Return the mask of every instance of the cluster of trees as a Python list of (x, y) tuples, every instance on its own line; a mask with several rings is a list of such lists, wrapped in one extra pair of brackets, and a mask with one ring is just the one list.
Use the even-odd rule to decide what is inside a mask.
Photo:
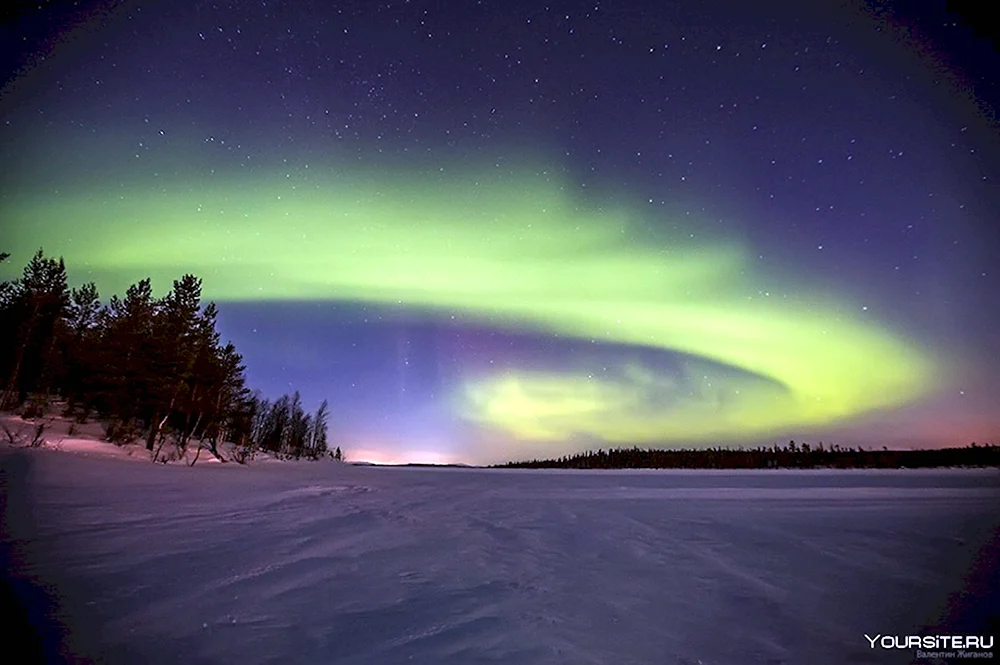
[[(296, 457), (306, 456), (316, 458), (327, 452), (327, 426), (328, 404), (325, 399), (314, 414), (306, 414), (303, 408), (298, 390), (291, 397), (284, 395), (273, 402), (254, 394), (249, 403), (250, 422), (247, 434), (248, 450), (263, 450), (290, 455)], [(337, 446), (334, 456), (337, 460), (342, 458), (341, 449)]]
[(219, 456), (218, 443), (231, 440), (243, 448), (241, 459), (260, 449), (297, 457), (324, 455), (327, 451), (327, 406), (325, 402), (315, 414), (305, 415), (298, 392), (271, 402), (248, 390), (242, 358), (231, 343), (222, 343), (215, 326), (218, 312), (215, 303), (201, 304), (201, 280), (190, 274), (179, 278), (163, 298), (154, 298), (149, 278), (130, 286), (122, 298), (114, 295), (103, 305), (93, 282), (69, 289), (64, 261), (46, 257), (40, 249), (25, 267), (20, 278), (0, 285), (0, 410), (20, 410), (28, 418), (42, 415), (53, 396), (65, 400), (65, 414), (83, 423), (92, 416), (106, 423), (107, 438), (119, 444), (142, 438), (155, 459), (166, 440), (174, 442), (183, 454), (192, 440)]
[(1000, 445), (978, 445), (974, 443), (967, 447), (926, 450), (866, 450), (861, 447), (848, 447), (801, 444), (792, 441), (786, 446), (759, 447), (750, 449), (736, 449), (722, 448), (665, 450), (628, 448), (592, 451), (556, 459), (509, 462), (501, 466), (505, 468), (562, 468), (585, 469), (653, 468), (763, 469), (772, 468), (912, 468), (954, 466), (1000, 466)]

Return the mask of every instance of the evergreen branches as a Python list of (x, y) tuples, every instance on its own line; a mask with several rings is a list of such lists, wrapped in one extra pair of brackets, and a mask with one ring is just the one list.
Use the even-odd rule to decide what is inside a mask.
[(0, 318), (8, 325), (0, 326), (0, 409), (21, 409), (27, 417), (45, 409), (52, 395), (66, 400), (65, 415), (84, 423), (93, 414), (106, 423), (107, 440), (124, 445), (142, 437), (155, 462), (168, 442), (183, 456), (191, 444), (197, 445), (195, 461), (205, 449), (221, 460), (218, 444), (227, 440), (241, 445), (237, 460), (250, 460), (257, 449), (284, 456), (317, 458), (327, 452), (327, 401), (313, 414), (305, 414), (298, 391), (272, 403), (247, 389), (243, 359), (231, 342), (223, 344), (216, 329), (218, 310), (214, 303), (201, 303), (202, 281), (190, 273), (173, 282), (172, 288), (163, 298), (154, 298), (149, 278), (130, 285), (122, 298), (114, 294), (104, 307), (93, 282), (69, 290), (64, 262), (46, 257), (40, 249), (26, 266), (20, 279), (0, 284)]

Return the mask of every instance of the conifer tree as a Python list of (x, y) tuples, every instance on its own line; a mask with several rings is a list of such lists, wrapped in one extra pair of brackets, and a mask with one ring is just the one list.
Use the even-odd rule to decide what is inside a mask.
[(109, 433), (109, 438), (127, 440), (137, 427), (135, 420), (147, 412), (153, 400), (153, 390), (151, 374), (151, 356), (154, 350), (153, 323), (156, 307), (152, 294), (150, 280), (146, 278), (130, 286), (121, 300), (115, 294), (98, 315), (99, 338), (96, 356), (99, 369), (95, 377), (97, 387), (88, 401), (100, 414), (112, 420), (112, 429)]
[(314, 437), (313, 448), (315, 456), (323, 456), (327, 451), (327, 439), (328, 427), (327, 423), (328, 411), (328, 402), (324, 399), (318, 408), (313, 418)]
[(218, 351), (216, 380), (213, 382), (209, 399), (214, 401), (209, 428), (209, 437), (212, 453), (218, 456), (217, 444), (239, 430), (242, 418), (250, 399), (249, 392), (245, 384), (245, 368), (242, 363), (242, 358), (232, 343), (228, 343)]
[(8, 356), (9, 365), (5, 369), (6, 378), (4, 390), (0, 398), (0, 409), (5, 409), (24, 402), (28, 392), (46, 388), (46, 363), (53, 354), (57, 321), (64, 315), (69, 302), (65, 264), (61, 258), (57, 260), (45, 257), (43, 250), (39, 249), (23, 270), (22, 277), (9, 288), (10, 292), (3, 296), (10, 301), (5, 304), (5, 314), (13, 333), (10, 347), (12, 354)]
[(101, 305), (96, 285), (91, 282), (70, 290), (70, 301), (66, 317), (60, 326), (61, 336), (60, 350), (63, 368), (62, 391), (67, 400), (67, 415), (73, 415), (75, 405), (93, 385), (91, 378), (97, 368), (96, 364), (97, 342)]
[(150, 407), (146, 448), (153, 451), (155, 442), (162, 439), (166, 423), (176, 416), (175, 410), (186, 389), (190, 389), (199, 349), (198, 329), (197, 322), (200, 312), (201, 280), (192, 275), (188, 274), (173, 282), (173, 289), (158, 303), (153, 321), (154, 346), (148, 376), (150, 388)]

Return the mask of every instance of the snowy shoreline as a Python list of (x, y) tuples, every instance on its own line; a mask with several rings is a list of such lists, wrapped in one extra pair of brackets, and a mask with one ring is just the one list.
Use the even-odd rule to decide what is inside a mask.
[[(54, 416), (26, 419), (14, 414), (0, 414), (0, 449), (49, 451), (93, 457), (101, 457), (129, 461), (152, 463), (152, 454), (141, 441), (117, 445), (103, 438), (104, 425), (96, 420), (81, 424), (61, 416)], [(235, 444), (225, 442), (219, 445), (219, 452), (223, 459), (213, 456), (207, 446), (196, 441), (182, 454), (172, 445), (166, 446), (161, 457), (156, 460), (157, 464), (194, 467), (215, 466), (246, 466), (235, 460)], [(257, 451), (253, 459), (247, 461), (249, 465), (276, 462), (319, 462), (334, 461), (327, 457), (311, 460), (280, 459), (264, 451)], [(39, 425), (44, 426), (37, 443), (32, 442)], [(12, 436), (17, 439), (19, 443), (11, 443)]]
[[(441, 471), (489, 471), (495, 473), (577, 475), (722, 475), (850, 475), (893, 474), (900, 473), (916, 475), (948, 472), (961, 474), (978, 473), (1000, 476), (1000, 468), (985, 466), (959, 466), (908, 468), (835, 468), (831, 467), (750, 469), (732, 468), (618, 468), (608, 469), (510, 468), (498, 466), (455, 464), (380, 464), (346, 461), (347, 465), (360, 468), (405, 469), (423, 469)], [(63, 417), (50, 417), (27, 420), (12, 414), (0, 414), (0, 423), (18, 435), (24, 442), (17, 445), (11, 444), (6, 435), (0, 438), (0, 450), (44, 450), (133, 461), (152, 462), (149, 451), (139, 442), (122, 445), (111, 443), (101, 436), (103, 425), (94, 421), (81, 425)], [(236, 463), (233, 453), (235, 445), (227, 442), (218, 447), (225, 462), (211, 455), (206, 448), (189, 450), (184, 455), (157, 461), (167, 464), (199, 467), (231, 464), (236, 467), (276, 462), (289, 463), (309, 463), (334, 461), (324, 457), (317, 460), (280, 459), (264, 451), (258, 451), (254, 459), (245, 464)], [(32, 446), (29, 442), (33, 435), (33, 430), (40, 424), (46, 425), (40, 445)], [(197, 454), (196, 464), (190, 464)]]

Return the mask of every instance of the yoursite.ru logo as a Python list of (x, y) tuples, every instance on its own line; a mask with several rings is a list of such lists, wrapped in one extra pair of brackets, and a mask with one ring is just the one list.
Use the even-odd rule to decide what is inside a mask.
[(865, 634), (865, 638), (869, 641), (871, 649), (878, 647), (885, 649), (910, 649), (914, 648), (943, 650), (962, 649), (991, 649), (994, 644), (994, 637), (990, 635), (886, 635), (877, 634), (873, 637)]

